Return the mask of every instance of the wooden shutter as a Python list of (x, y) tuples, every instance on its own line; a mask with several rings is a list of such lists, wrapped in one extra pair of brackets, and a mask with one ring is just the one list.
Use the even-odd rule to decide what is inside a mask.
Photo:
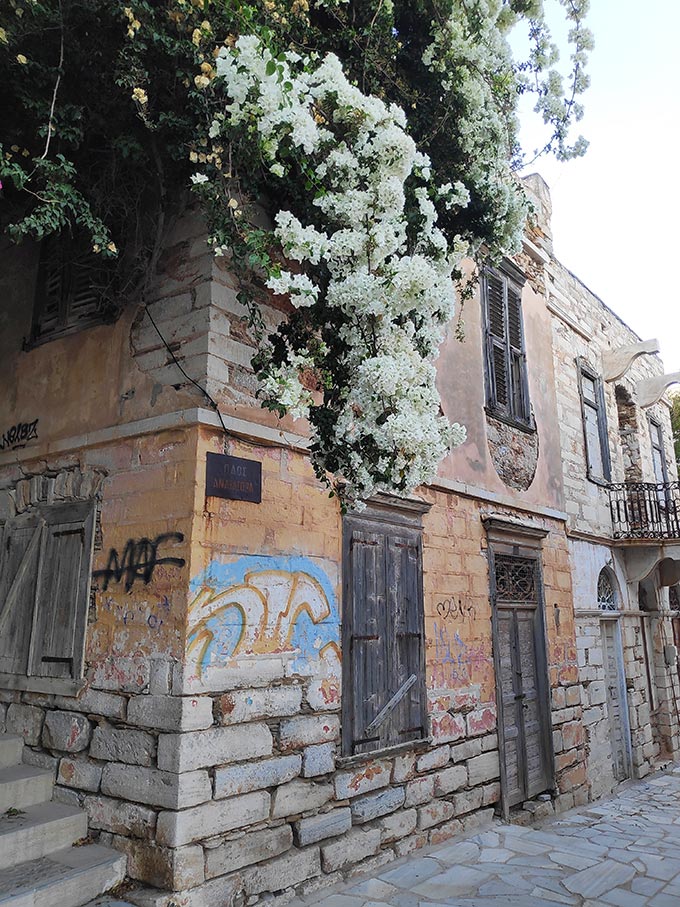
[(521, 303), (521, 296), (513, 286), (507, 283), (508, 342), (510, 366), (509, 370), (510, 378), (510, 411), (515, 417), (525, 420), (529, 419), (525, 347), (523, 329)]
[(510, 399), (509, 384), (509, 365), (507, 355), (506, 330), (506, 311), (504, 293), (504, 287), (502, 279), (492, 272), (487, 272), (485, 280), (486, 287), (487, 313), (486, 325), (487, 333), (487, 354), (489, 378), (489, 404), (504, 409), (508, 408)]
[[(383, 737), (385, 747), (425, 737), (424, 626), (424, 614), (422, 605), (420, 540), (418, 535), (404, 535), (398, 533), (389, 536), (387, 551), (387, 615), (392, 625), (388, 629), (388, 656), (389, 697), (402, 696), (386, 723)], [(416, 680), (407, 689), (410, 679), (415, 676)]]
[(352, 517), (346, 520), (344, 600), (343, 615), (343, 751), (349, 755), (377, 750), (426, 736), (426, 702), (424, 664), (424, 619), (422, 603), (422, 563), (420, 531)]
[(29, 658), (29, 671), (32, 675), (72, 678), (81, 677), (87, 615), (94, 526), (94, 507), (90, 502), (55, 506), (45, 510), (46, 525), (36, 592)]
[(70, 263), (66, 318), (68, 324), (87, 324), (99, 319), (102, 309), (101, 301), (102, 297), (102, 270), (93, 254), (88, 250), (75, 256)]
[(0, 673), (26, 674), (34, 608), (36, 583), (41, 551), (43, 523), (37, 514), (29, 516), (23, 515), (7, 522), (2, 533), (2, 550), (0, 554)]
[(345, 635), (345, 650), (349, 656), (349, 670), (343, 698), (345, 708), (343, 726), (349, 753), (359, 753), (380, 748), (382, 727), (369, 735), (365, 732), (385, 705), (387, 688), (385, 647), (387, 638), (385, 590), (385, 535), (378, 531), (368, 531), (352, 528), (350, 543), (350, 591), (348, 607), (343, 616)]
[(35, 314), (34, 335), (38, 337), (58, 331), (62, 326), (63, 322), (66, 278), (63, 258), (58, 240), (54, 237), (49, 237), (43, 240), (38, 275)]
[(111, 267), (107, 262), (102, 262), (85, 241), (64, 233), (43, 239), (36, 292), (35, 311), (33, 334), (35, 339), (45, 338), (100, 322), (106, 313), (102, 293), (110, 281)]

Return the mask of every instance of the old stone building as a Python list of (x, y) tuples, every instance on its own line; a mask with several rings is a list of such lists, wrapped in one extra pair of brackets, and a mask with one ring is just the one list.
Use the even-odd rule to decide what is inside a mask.
[(680, 374), (665, 374), (658, 356), (657, 340), (642, 341), (619, 317), (552, 256), (549, 230), (550, 202), (546, 185), (536, 178), (534, 184), (540, 230), (537, 242), (545, 253), (544, 270), (547, 308), (551, 311), (557, 397), (576, 624), (579, 677), (583, 685), (583, 718), (588, 756), (588, 785), (593, 799), (612, 790), (616, 783), (630, 777), (642, 777), (664, 761), (677, 756), (679, 745), (677, 644), (678, 638), (677, 583), (680, 578), (680, 494), (666, 389), (680, 379)]
[[(8, 855), (0, 869), (21, 861), (30, 888), (32, 861), (47, 855), (72, 883), (62, 907), (81, 905), (125, 874), (140, 886), (124, 894), (134, 904), (191, 907), (267, 902), (292, 889), (307, 891), (470, 829), (497, 813), (523, 821), (597, 797), (624, 776), (644, 774), (679, 747), (669, 597), (678, 556), (677, 489), (659, 358), (551, 256), (548, 189), (536, 176), (527, 181), (538, 211), (521, 256), (483, 274), (477, 296), (466, 304), (466, 341), (447, 337), (437, 365), (444, 413), (467, 426), (469, 439), (442, 463), (437, 481), (406, 500), (383, 496), (344, 518), (308, 464), (305, 424), (276, 419), (258, 405), (250, 362), (254, 347), (233, 278), (208, 251), (200, 218), (188, 211), (169, 235), (149, 305), (130, 305), (114, 320), (64, 278), (58, 282), (35, 247), (3, 249), (0, 381), (9, 391), (0, 398), (0, 718), (5, 728), (0, 759), (25, 765), (0, 770), (1, 808), (20, 807), (0, 818)], [(87, 830), (96, 840), (73, 857), (67, 847)], [(262, 313), (272, 325), (283, 315), (273, 305)]]

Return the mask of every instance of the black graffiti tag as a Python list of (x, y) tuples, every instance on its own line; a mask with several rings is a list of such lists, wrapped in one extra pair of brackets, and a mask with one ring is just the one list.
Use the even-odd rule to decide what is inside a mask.
[(0, 438), (0, 451), (4, 450), (8, 448), (13, 450), (18, 448), (25, 447), (28, 442), (37, 438), (37, 425), (39, 420), (37, 419), (32, 422), (21, 422), (16, 424), (7, 430)]
[(106, 568), (92, 572), (94, 579), (103, 579), (102, 591), (107, 591), (110, 582), (120, 583), (124, 578), (124, 586), (126, 593), (131, 590), (136, 580), (141, 579), (146, 586), (151, 581), (156, 565), (170, 565), (180, 567), (185, 565), (185, 559), (171, 556), (158, 557), (158, 549), (161, 544), (171, 541), (183, 542), (185, 536), (180, 532), (169, 532), (158, 535), (155, 539), (142, 538), (138, 540), (128, 539), (121, 558), (116, 548), (110, 549)]
[(451, 597), (440, 602), (436, 606), (437, 612), (442, 619), (467, 619), (474, 620), (476, 616), (476, 608), (472, 603)]

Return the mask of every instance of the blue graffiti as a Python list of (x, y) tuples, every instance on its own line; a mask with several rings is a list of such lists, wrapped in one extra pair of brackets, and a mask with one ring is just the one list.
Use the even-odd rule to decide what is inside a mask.
[[(249, 594), (258, 605), (256, 588), (246, 586), (246, 577), (273, 571), (312, 579), (322, 591), (329, 613), (315, 622), (309, 611), (301, 610), (285, 633), (285, 650), (296, 653), (291, 668), (295, 673), (312, 673), (324, 647), (330, 644), (339, 645), (339, 616), (334, 589), (326, 572), (314, 561), (302, 556), (279, 557), (261, 556), (244, 556), (231, 563), (214, 562), (190, 581), (190, 592), (194, 601), (208, 589), (213, 599), (235, 588), (242, 606)], [(199, 626), (192, 626), (189, 638), (189, 647), (200, 642), (199, 635), (203, 635), (208, 641), (200, 659), (201, 669), (212, 663), (225, 661), (235, 655), (246, 632), (254, 628), (246, 626), (245, 608), (235, 603), (231, 605), (226, 594), (223, 606), (215, 608), (215, 613), (203, 618)]]

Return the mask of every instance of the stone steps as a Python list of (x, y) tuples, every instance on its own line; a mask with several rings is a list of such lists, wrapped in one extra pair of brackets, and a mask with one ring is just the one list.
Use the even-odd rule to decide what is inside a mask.
[(126, 902), (103, 894), (125, 879), (126, 858), (123, 854), (95, 844), (71, 846), (87, 836), (87, 815), (83, 810), (52, 801), (53, 777), (51, 772), (29, 765), (22, 764), (23, 740), (19, 737), (0, 734), (0, 907), (81, 907), (86, 904), (96, 907), (131, 907)]
[(0, 869), (12, 868), (19, 863), (32, 861), (69, 847), (75, 842), (87, 836), (87, 815), (81, 809), (55, 802), (47, 802), (23, 809), (16, 815), (4, 814), (0, 819)]
[[(69, 848), (39, 859), (19, 864), (0, 874), (0, 907), (80, 907), (121, 882), (125, 876), (126, 861), (123, 855), (101, 846), (91, 844), (86, 846)], [(125, 903), (109, 897), (94, 901), (99, 907), (116, 907)]]
[(29, 765), (17, 764), (0, 769), (0, 814), (4, 813), (9, 809), (21, 809), (51, 800), (53, 788), (53, 773)]

